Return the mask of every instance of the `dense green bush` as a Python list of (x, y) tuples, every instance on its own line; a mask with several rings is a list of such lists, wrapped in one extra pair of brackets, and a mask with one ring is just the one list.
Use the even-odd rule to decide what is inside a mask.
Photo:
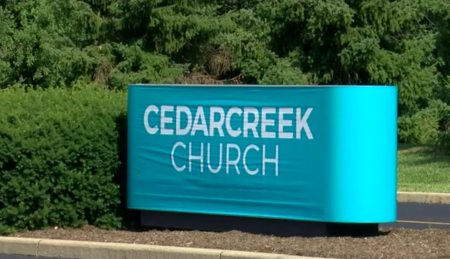
[(123, 139), (127, 94), (100, 89), (90, 88), (67, 90), (25, 90), (19, 87), (0, 91), (0, 231), (5, 232), (22, 229), (35, 229), (56, 226), (79, 226), (87, 223), (108, 228), (120, 227), (121, 221), (119, 209), (121, 202), (120, 187), (116, 179), (123, 179), (124, 171), (120, 171), (122, 158), (119, 149), (123, 144)]
[(442, 149), (447, 152), (450, 153), (450, 106), (443, 102), (439, 101), (435, 101), (433, 106), (434, 108), (435, 106), (439, 113), (439, 132), (436, 139), (435, 144)]
[[(0, 89), (8, 89), (0, 93), (0, 231), (62, 225), (73, 226), (88, 223), (114, 228), (120, 224), (124, 190), (126, 159), (126, 98), (125, 93), (109, 92), (101, 89), (125, 90), (129, 83), (187, 83), (377, 85), (397, 85), (399, 90), (398, 140), (402, 142), (440, 145), (450, 151), (450, 52), (448, 46), (450, 39), (450, 2), (446, 0), (360, 0), (291, 1), (281, 0), (157, 0), (77, 0), (69, 1), (47, 0), (0, 0)], [(22, 89), (9, 87), (17, 84), (51, 89), (47, 92), (34, 90), (27, 93)], [(99, 89), (77, 89), (77, 85), (92, 84), (99, 85)], [(73, 89), (67, 92), (52, 88)]]
[(398, 140), (404, 143), (419, 144), (436, 145), (450, 151), (450, 106), (446, 103), (438, 99), (429, 101), (427, 108), (421, 110), (410, 116), (401, 116), (398, 120)]
[(398, 140), (403, 143), (420, 144), (435, 144), (432, 142), (436, 141), (439, 131), (439, 116), (438, 112), (434, 109), (426, 109), (421, 111), (411, 116), (403, 116), (398, 119)]
[(129, 83), (192, 83), (277, 84), (397, 85), (399, 90), (399, 141), (416, 143), (442, 142), (442, 120), (429, 105), (431, 100), (440, 100), (450, 105), (450, 52), (448, 46), (450, 39), (450, 0), (359, 0), (289, 0), (194, 0), (128, 0), (77, 0), (69, 1), (47, 0), (0, 0), (0, 90), (18, 83), (33, 86), (70, 88), (77, 84), (95, 83), (109, 89), (124, 90)]

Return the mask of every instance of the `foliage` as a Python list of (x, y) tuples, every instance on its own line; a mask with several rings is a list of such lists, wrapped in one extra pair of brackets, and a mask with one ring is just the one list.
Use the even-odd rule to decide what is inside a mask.
[(400, 142), (407, 143), (423, 144), (427, 144), (431, 143), (436, 140), (439, 133), (439, 127), (438, 122), (439, 120), (437, 111), (433, 109), (424, 109), (415, 114), (411, 116), (403, 116), (398, 119), (398, 137)]
[[(108, 180), (122, 168), (117, 163), (120, 148), (113, 145), (118, 132), (114, 130), (114, 118), (124, 111), (124, 97), (115, 91), (125, 91), (130, 83), (259, 84), (300, 84), (397, 85), (399, 90), (398, 140), (402, 142), (438, 144), (450, 151), (450, 50), (450, 2), (446, 0), (200, 0), (14, 0), (0, 0), (0, 89), (8, 89), (0, 94), (1, 106), (0, 165), (3, 174), (0, 201), (0, 225), (18, 228), (37, 228), (54, 224), (76, 225), (85, 222), (114, 227), (118, 221), (113, 211), (117, 205), (116, 187)], [(61, 212), (56, 212), (59, 205), (52, 205), (48, 197), (59, 197), (56, 204), (68, 204), (74, 199), (83, 199), (81, 192), (95, 188), (95, 184), (85, 181), (89, 175), (97, 179), (101, 191), (90, 192), (85, 204), (61, 206)], [(80, 85), (95, 85), (89, 94), (79, 92)], [(94, 194), (101, 198), (114, 197), (101, 205), (93, 202)], [(11, 187), (30, 188), (30, 194), (21, 194)], [(107, 139), (108, 143), (101, 148), (96, 145)], [(102, 170), (100, 160), (109, 162)], [(63, 159), (58, 162), (50, 162), (47, 158)], [(60, 88), (70, 89), (68, 93), (55, 90)], [(24, 182), (18, 181), (20, 173), (24, 175)], [(50, 188), (62, 188), (53, 194)], [(78, 156), (76, 147), (85, 152)], [(106, 115), (97, 122), (99, 113)], [(19, 90), (13, 87), (18, 84), (24, 87)], [(71, 188), (80, 183), (81, 189)], [(59, 148), (50, 151), (52, 144)], [(33, 88), (50, 89), (45, 92)], [(87, 141), (83, 147), (78, 141)], [(113, 90), (109, 94), (101, 89)]]
[(360, 0), (276, 0), (272, 1), (250, 0), (195, 0), (159, 0), (155, 1), (137, 0), (124, 1), (116, 0), (77, 0), (63, 1), (51, 0), (31, 1), (21, 0), (15, 1), (1, 0), (0, 5), (0, 89), (18, 83), (42, 87), (70, 87), (75, 82), (94, 82), (112, 89), (125, 89), (129, 83), (173, 83), (184, 76), (192, 79), (191, 73), (203, 76), (201, 82), (225, 81), (240, 75), (246, 76), (238, 83), (269, 84), (386, 84), (399, 86), (399, 115), (411, 116), (427, 107), (428, 100), (441, 96), (448, 95), (448, 83), (450, 56), (446, 46), (449, 39), (450, 2), (443, 0), (422, 1), (418, 0)]
[(121, 223), (118, 211), (120, 203), (120, 194), (119, 185), (113, 181), (120, 172), (120, 165), (118, 145), (119, 134), (116, 120), (126, 112), (126, 94), (96, 88), (67, 90), (50, 89), (46, 90), (31, 90), (27, 92), (22, 88), (13, 88), (0, 91), (0, 100), (2, 111), (0, 115), (0, 196), (0, 231), (42, 228), (56, 226), (78, 226), (88, 223), (111, 228), (119, 227)]

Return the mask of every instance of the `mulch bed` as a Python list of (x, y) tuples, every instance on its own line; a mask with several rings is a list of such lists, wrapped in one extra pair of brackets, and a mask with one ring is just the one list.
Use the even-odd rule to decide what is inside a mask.
[(128, 231), (108, 231), (89, 226), (78, 229), (55, 229), (17, 233), (9, 236), (20, 237), (58, 239), (105, 242), (131, 243), (170, 246), (222, 249), (285, 254), (318, 257), (326, 257), (348, 259), (406, 259), (415, 258), (419, 259), (438, 258), (450, 258), (450, 231), (434, 229), (419, 230), (403, 229), (382, 229), (383, 234), (375, 237), (355, 238), (348, 237), (318, 238), (284, 237), (280, 237), (251, 234), (235, 231), (221, 233), (194, 231), (152, 230)]

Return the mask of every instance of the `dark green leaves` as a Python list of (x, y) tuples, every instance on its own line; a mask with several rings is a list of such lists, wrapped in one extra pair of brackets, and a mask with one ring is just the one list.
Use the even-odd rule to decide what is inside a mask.
[(124, 125), (117, 125), (116, 120), (126, 112), (126, 94), (86, 88), (82, 90), (58, 90), (50, 89), (45, 91), (35, 90), (26, 93), (22, 90), (11, 89), (1, 92), (0, 97), (0, 166), (0, 225), (8, 229), (36, 229), (57, 226), (78, 226), (88, 223), (109, 228), (120, 228), (121, 221), (119, 209), (121, 199), (119, 186), (115, 179), (119, 174), (125, 174), (120, 168), (119, 148), (118, 143), (123, 136), (117, 130)]

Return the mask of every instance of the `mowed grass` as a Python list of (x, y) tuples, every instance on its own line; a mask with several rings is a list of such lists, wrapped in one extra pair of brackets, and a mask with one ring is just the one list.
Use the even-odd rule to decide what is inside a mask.
[(450, 156), (444, 154), (432, 148), (424, 146), (415, 146), (400, 144), (398, 146), (398, 191), (425, 192), (431, 192), (450, 193)]

